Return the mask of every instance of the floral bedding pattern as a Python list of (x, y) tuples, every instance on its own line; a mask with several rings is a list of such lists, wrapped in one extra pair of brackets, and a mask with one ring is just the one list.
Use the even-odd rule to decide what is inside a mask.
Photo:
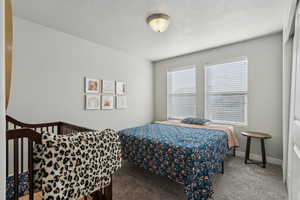
[[(26, 172), (19, 174), (19, 196), (23, 196), (27, 194), (28, 194), (29, 182), (28, 177), (28, 173)], [(14, 198), (14, 176), (8, 176), (6, 179), (6, 200), (13, 200)]]
[(163, 124), (156, 123), (148, 125), (127, 129), (119, 131), (122, 149), (122, 154), (123, 158), (140, 167), (142, 167), (154, 173), (169, 177), (172, 180), (185, 185), (185, 192), (188, 200), (206, 200), (211, 197), (213, 193), (212, 180), (213, 174), (219, 171), (222, 162), (224, 162), (226, 152), (229, 150), (228, 145), (228, 135), (223, 131), (217, 130), (190, 128)]

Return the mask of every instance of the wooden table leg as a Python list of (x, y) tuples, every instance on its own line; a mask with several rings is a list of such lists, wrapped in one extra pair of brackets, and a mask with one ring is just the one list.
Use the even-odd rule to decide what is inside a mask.
[(224, 174), (224, 162), (225, 162), (224, 160), (221, 164), (221, 173)]
[(261, 148), (262, 154), (263, 168), (266, 168), (266, 157), (265, 148), (264, 139), (261, 139)]
[(236, 154), (236, 147), (233, 147), (233, 155), (235, 158)]
[(251, 138), (252, 137), (247, 137), (247, 142), (246, 151), (245, 160), (245, 164), (247, 164), (248, 159), (249, 161), (250, 152)]

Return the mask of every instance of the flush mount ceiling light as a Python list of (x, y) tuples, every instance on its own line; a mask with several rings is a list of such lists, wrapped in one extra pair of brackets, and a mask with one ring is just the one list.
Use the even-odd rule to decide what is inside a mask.
[(146, 18), (148, 19), (146, 20), (150, 27), (156, 32), (162, 32), (166, 31), (170, 23), (170, 17), (168, 15), (161, 13), (157, 13), (153, 14)]

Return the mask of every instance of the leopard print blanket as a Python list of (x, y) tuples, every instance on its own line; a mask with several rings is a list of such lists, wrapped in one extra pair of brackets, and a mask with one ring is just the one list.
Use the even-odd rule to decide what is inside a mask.
[(42, 138), (42, 145), (35, 145), (34, 155), (35, 181), (35, 187), (42, 191), (42, 200), (73, 200), (82, 198), (110, 184), (112, 174), (118, 170), (121, 166), (121, 151), (119, 137), (115, 130), (111, 129), (106, 129), (102, 131), (75, 133), (71, 135), (57, 135), (50, 133), (43, 133)]

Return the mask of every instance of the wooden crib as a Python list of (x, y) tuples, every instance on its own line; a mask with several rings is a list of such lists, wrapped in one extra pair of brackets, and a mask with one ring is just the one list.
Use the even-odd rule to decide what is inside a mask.
[[(57, 122), (34, 124), (29, 124), (23, 123), (9, 116), (6, 116), (6, 124), (7, 136), (6, 155), (6, 176), (8, 177), (9, 167), (13, 168), (13, 199), (18, 200), (20, 195), (19, 192), (19, 179), (20, 175), (26, 173), (26, 178), (28, 181), (28, 190), (26, 194), (29, 200), (38, 200), (35, 197), (34, 183), (33, 156), (33, 147), (35, 143), (41, 143), (41, 133), (46, 131), (57, 134), (66, 134), (78, 132), (94, 131), (90, 129), (70, 124), (63, 122)], [(104, 189), (98, 191), (91, 195), (94, 200), (112, 200), (112, 183)], [(13, 166), (9, 165), (10, 156), (14, 157), (13, 158)], [(13, 147), (13, 152), (9, 152), (11, 144)], [(25, 152), (28, 159), (25, 160)], [(28, 170), (25, 170), (27, 166)], [(87, 200), (86, 196), (84, 199)]]

